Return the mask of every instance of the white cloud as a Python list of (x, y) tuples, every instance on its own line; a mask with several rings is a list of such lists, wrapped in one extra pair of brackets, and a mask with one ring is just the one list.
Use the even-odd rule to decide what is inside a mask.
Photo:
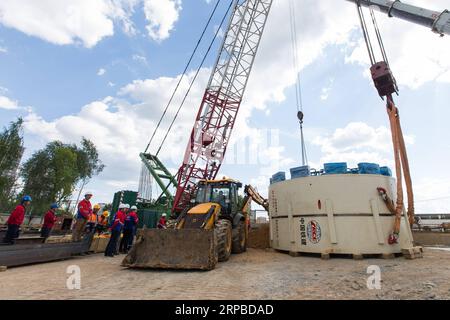
[(445, 177), (437, 178), (427, 178), (421, 179), (414, 184), (415, 198), (415, 208), (417, 213), (448, 213), (450, 209), (450, 187), (449, 178), (448, 174), (445, 174)]
[(98, 76), (103, 76), (106, 72), (107, 71), (103, 68), (100, 68), (97, 73)]
[[(385, 14), (377, 13), (381, 32), (393, 72), (396, 77), (399, 84), (411, 88), (415, 89), (428, 82), (436, 80), (440, 82), (446, 82), (450, 83), (450, 78), (448, 75), (450, 68), (450, 42), (446, 36), (442, 38), (437, 35), (432, 33), (431, 29), (398, 19), (388, 18)], [(350, 52), (346, 61), (360, 64), (368, 68), (369, 59), (365, 44), (361, 39)], [(409, 3), (435, 10), (442, 11), (450, 4), (446, 0), (422, 1), (408, 1)], [(380, 59), (381, 55), (376, 56)]]
[(77, 43), (81, 43), (87, 47), (92, 47), (98, 43), (102, 38), (113, 35), (114, 31), (113, 22), (110, 16), (112, 12), (113, 3), (109, 1), (97, 0), (69, 0), (65, 1), (51, 0), (43, 1), (24, 0), (20, 1), (4, 1), (0, 2), (0, 22), (6, 26), (15, 28), (29, 35), (36, 36), (53, 43), (63, 45)]
[[(376, 128), (370, 126), (363, 122), (351, 122), (346, 127), (337, 129), (331, 134), (317, 137), (312, 141), (313, 145), (319, 146), (323, 155), (319, 163), (336, 162), (348, 162), (350, 166), (356, 167), (359, 162), (373, 162), (385, 165), (393, 166), (393, 151), (391, 134), (390, 129), (383, 126)], [(409, 145), (414, 144), (414, 138), (410, 136), (405, 135), (405, 142)]]
[[(298, 55), (300, 63), (299, 69), (303, 69), (318, 59), (323, 56), (324, 49), (331, 45), (336, 45), (347, 54), (346, 62), (362, 64), (365, 68), (361, 71), (368, 75), (368, 54), (362, 39), (362, 35), (356, 34), (360, 27), (354, 4), (343, 0), (303, 0), (296, 4), (297, 18)], [(392, 68), (400, 86), (416, 88), (420, 85), (431, 81), (450, 82), (450, 42), (447, 37), (441, 38), (432, 33), (430, 29), (394, 18), (380, 17), (379, 23), (389, 55)], [(258, 108), (265, 108), (268, 102), (279, 102), (285, 100), (285, 89), (295, 84), (296, 76), (292, 61), (291, 29), (286, 20), (289, 16), (289, 1), (274, 1), (272, 9), (266, 28), (250, 80), (244, 103), (245, 105)], [(439, 0), (432, 4), (443, 9), (448, 5), (448, 1)], [(430, 6), (428, 2), (421, 1), (417, 3), (422, 6)], [(328, 85), (324, 91), (323, 98), (327, 97)], [(327, 77), (336, 78), (337, 75), (328, 73)], [(337, 57), (328, 57), (333, 60)]]
[(0, 109), (12, 110), (16, 110), (19, 109), (19, 106), (17, 101), (12, 100), (9, 98), (5, 96), (0, 95)]
[[(77, 143), (84, 136), (93, 141), (97, 146), (101, 157), (107, 167), (97, 181), (102, 181), (102, 191), (90, 186), (97, 194), (111, 194), (117, 190), (118, 181), (123, 181), (122, 188), (136, 189), (141, 166), (138, 154), (143, 151), (180, 76), (174, 78), (166, 77), (143, 80), (136, 80), (120, 89), (116, 97), (108, 97), (100, 101), (95, 101), (83, 107), (78, 114), (69, 115), (49, 121), (32, 112), (25, 119), (26, 141), (33, 139), (37, 140), (35, 147), (42, 147), (47, 141), (58, 140)], [(161, 152), (160, 159), (167, 165), (177, 169), (185, 150), (187, 134), (191, 131), (198, 107), (211, 70), (206, 68), (201, 70), (197, 81), (193, 87), (184, 107), (180, 113), (178, 119)], [(251, 164), (260, 166), (260, 173), (277, 171), (293, 163), (292, 159), (282, 157), (284, 149), (277, 140), (267, 144), (265, 132), (249, 127), (247, 120), (251, 113), (251, 108), (243, 108), (230, 145), (239, 144), (246, 139), (250, 139), (252, 145), (258, 145), (256, 162)], [(151, 151), (156, 151), (194, 75), (193, 71), (182, 81), (179, 93), (175, 98), (172, 106), (156, 135)], [(247, 153), (254, 154), (253, 150), (247, 150)]]
[(0, 47), (0, 53), (6, 53), (4, 54), (8, 53), (8, 49), (5, 47)]
[(334, 78), (330, 78), (326, 87), (322, 88), (321, 93), (320, 99), (323, 101), (326, 101), (328, 98), (331, 92), (334, 81)]
[[(122, 188), (127, 189), (136, 189), (141, 166), (139, 155), (144, 149), (159, 117), (178, 78), (160, 78), (144, 81), (135, 81), (121, 89), (118, 98), (108, 97), (100, 101), (95, 101), (81, 108), (79, 113), (58, 118), (52, 121), (47, 121), (34, 112), (25, 117), (25, 131), (28, 136), (27, 141), (34, 140), (34, 147), (39, 148), (51, 140), (59, 140), (76, 143), (84, 136), (95, 143), (103, 160), (107, 167), (97, 181), (101, 181), (101, 189), (93, 188), (97, 194), (110, 195), (116, 191), (117, 181), (123, 181)], [(200, 73), (199, 80), (193, 88), (192, 93), (179, 117), (174, 128), (174, 132), (187, 132), (191, 130), (195, 115), (191, 110), (198, 107), (198, 98), (203, 90), (210, 71), (206, 69)], [(178, 165), (184, 151), (186, 140), (184, 135), (171, 134), (160, 156), (164, 162), (170, 164), (171, 160)], [(158, 146), (181, 99), (178, 95), (174, 102), (175, 107), (170, 110), (157, 135), (152, 151)], [(180, 92), (185, 92), (189, 82), (193, 75), (189, 74), (181, 86)], [(130, 185), (130, 180), (136, 183)], [(105, 202), (110, 198), (103, 198)]]
[(144, 0), (144, 11), (146, 19), (149, 23), (146, 28), (150, 37), (156, 41), (160, 41), (168, 38), (171, 31), (174, 27), (174, 23), (178, 20), (180, 12), (182, 9), (181, 0)]
[(144, 65), (148, 65), (148, 61), (146, 57), (142, 55), (137, 54), (133, 54), (132, 58), (133, 60), (143, 64)]
[(55, 44), (61, 45), (80, 44), (88, 48), (94, 47), (101, 39), (114, 35), (114, 24), (117, 23), (121, 25), (124, 32), (129, 35), (133, 35), (137, 32), (132, 17), (135, 12), (135, 8), (143, 4), (144, 10), (148, 25), (147, 29), (152, 39), (160, 41), (168, 38), (174, 24), (178, 19), (181, 8), (181, 0), (67, 0), (63, 1), (57, 0), (47, 0), (43, 1), (27, 0), (16, 1), (8, 0), (0, 2), (0, 23), (6, 26)]

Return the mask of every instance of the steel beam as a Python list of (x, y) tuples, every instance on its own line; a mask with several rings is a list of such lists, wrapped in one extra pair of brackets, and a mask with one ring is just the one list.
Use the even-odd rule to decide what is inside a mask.
[(85, 236), (82, 242), (42, 244), (0, 245), (0, 266), (12, 267), (45, 262), (67, 259), (73, 256), (88, 252), (93, 238), (94, 232)]
[(382, 12), (388, 14), (389, 17), (394, 17), (431, 28), (433, 32), (443, 35), (450, 35), (450, 13), (447, 9), (441, 12), (426, 9), (404, 3), (398, 0), (394, 1), (384, 0), (345, 0), (350, 2), (357, 3), (359, 2), (362, 6), (369, 7), (373, 6)]

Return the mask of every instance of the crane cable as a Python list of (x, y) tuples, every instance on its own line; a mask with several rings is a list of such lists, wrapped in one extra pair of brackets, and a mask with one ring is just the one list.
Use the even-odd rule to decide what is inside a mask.
[[(394, 157), (396, 170), (397, 184), (397, 196), (396, 205), (388, 196), (386, 190), (382, 188), (377, 188), (391, 213), (395, 215), (393, 230), (388, 240), (389, 244), (393, 244), (398, 243), (402, 216), (405, 210), (404, 205), (403, 178), (406, 186), (408, 202), (407, 215), (410, 225), (414, 224), (414, 196), (407, 152), (400, 121), (400, 117), (399, 110), (395, 104), (392, 93), (386, 94), (386, 107), (389, 119), (394, 152)], [(372, 66), (377, 63), (362, 9), (360, 2), (356, 3), (361, 25)], [(370, 11), (378, 42), (384, 60), (389, 67), (389, 64), (386, 52), (373, 9), (371, 6)], [(394, 88), (398, 91), (395, 79), (393, 79)]]
[(299, 121), (301, 140), (302, 164), (304, 166), (308, 165), (308, 160), (305, 141), (304, 136), (303, 127), (304, 119), (303, 104), (303, 100), (301, 84), (301, 80), (299, 66), (299, 59), (298, 54), (299, 48), (297, 40), (297, 24), (296, 17), (295, 0), (290, 0), (289, 3), (290, 19), (291, 39), (293, 55), (293, 64), (296, 75), (295, 93), (296, 95), (297, 117)]
[(146, 148), (144, 154), (148, 151), (159, 128), (178, 90), (180, 86), (182, 81), (186, 75), (189, 67), (202, 41), (211, 22), (219, 5), (222, 0), (218, 0), (210, 15), (208, 20), (205, 26), (189, 59), (186, 65), (182, 74), (179, 79), (173, 92), (163, 112), (162, 116), (161, 116), (157, 125), (154, 130), (154, 131)]
[(222, 27), (232, 7), (234, 2), (230, 0), (230, 3), (223, 17), (219, 26), (218, 26), (213, 38), (200, 64), (191, 82), (187, 91), (184, 96), (182, 101), (173, 119), (155, 155), (158, 156), (177, 118), (192, 88), (192, 87), (196, 80), (209, 54), (215, 41), (219, 35), (222, 29)]

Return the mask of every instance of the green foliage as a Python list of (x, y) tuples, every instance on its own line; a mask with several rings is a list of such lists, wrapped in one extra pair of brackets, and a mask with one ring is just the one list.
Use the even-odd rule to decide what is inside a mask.
[(0, 210), (4, 211), (9, 209), (12, 206), (16, 196), (17, 180), (17, 175), (20, 162), (24, 151), (23, 144), (23, 138), (22, 131), (23, 121), (20, 117), (17, 121), (11, 123), (9, 127), (4, 129), (4, 131), (0, 133)]
[(23, 194), (29, 194), (33, 199), (32, 207), (35, 214), (40, 214), (44, 213), (52, 202), (60, 203), (68, 199), (72, 194), (77, 183), (100, 173), (104, 167), (99, 158), (95, 145), (83, 137), (81, 149), (73, 144), (67, 144), (57, 141), (48, 143), (45, 148), (34, 153), (28, 161), (22, 166), (21, 175), (24, 181), (24, 185)]
[(86, 180), (92, 178), (92, 177), (101, 173), (105, 167), (99, 158), (98, 152), (94, 144), (89, 140), (83, 137), (81, 143), (82, 148), (77, 150), (78, 158), (78, 165), (80, 177), (81, 180)]

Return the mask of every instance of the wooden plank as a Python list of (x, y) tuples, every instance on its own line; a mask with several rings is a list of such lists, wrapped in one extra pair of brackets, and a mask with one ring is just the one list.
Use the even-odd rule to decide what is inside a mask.
[(383, 245), (385, 244), (385, 238), (383, 235), (382, 225), (381, 223), (378, 204), (376, 200), (372, 199), (370, 202), (372, 212), (374, 220), (376, 232), (377, 234), (378, 244)]
[(402, 253), (405, 258), (408, 259), (414, 259), (423, 258), (423, 248), (419, 246), (415, 246), (417, 247), (405, 248), (407, 249), (402, 249)]
[(324, 260), (329, 260), (330, 258), (330, 254), (326, 253), (322, 253), (321, 255), (321, 259)]
[(337, 238), (335, 222), (333, 209), (331, 200), (327, 199), (326, 199), (325, 203), (326, 205), (326, 209), (328, 220), (329, 229), (330, 235), (330, 239), (332, 244), (336, 244), (338, 243)]

